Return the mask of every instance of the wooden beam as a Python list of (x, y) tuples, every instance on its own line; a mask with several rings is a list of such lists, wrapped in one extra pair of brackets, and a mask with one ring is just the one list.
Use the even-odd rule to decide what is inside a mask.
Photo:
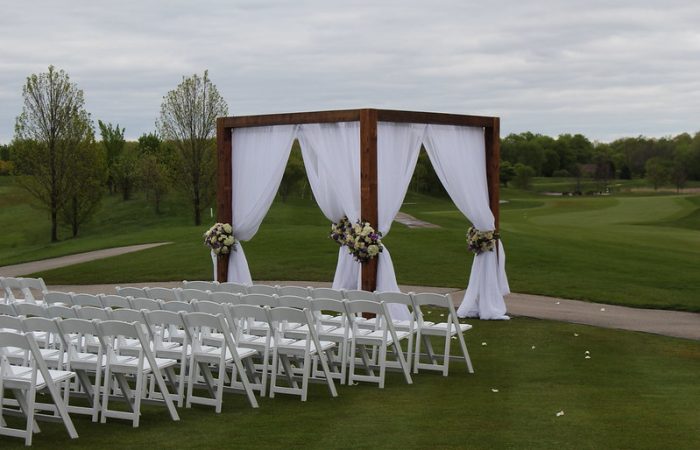
[[(217, 152), (218, 166), (217, 189), (217, 221), (223, 223), (232, 223), (232, 129), (225, 126), (225, 122), (226, 118), (217, 118)], [(227, 281), (228, 266), (228, 258), (224, 257), (217, 257), (217, 275), (219, 282), (223, 282)]]
[[(361, 219), (370, 222), (374, 229), (378, 228), (377, 162), (377, 125), (378, 119), (377, 110), (371, 109), (362, 109), (359, 116), (360, 124), (360, 164), (361, 196)], [(375, 258), (362, 265), (362, 289), (368, 291), (376, 290), (377, 266), (377, 259)]]
[(378, 110), (378, 120), (386, 122), (421, 123), (428, 124), (451, 125), (461, 126), (482, 127), (492, 126), (494, 117), (465, 115), (439, 113), (391, 110)]
[(323, 123), (350, 122), (359, 120), (360, 110), (336, 110), (332, 111), (305, 112), (263, 115), (241, 116), (236, 116), (223, 118), (223, 123), (225, 127), (236, 128), (278, 125), (283, 125), (313, 123)]
[(486, 170), (490, 208), (494, 216), (495, 222), (495, 229), (499, 230), (500, 192), (500, 177), (499, 173), (500, 167), (500, 119), (497, 117), (493, 119), (491, 126), (485, 128), (485, 142)]

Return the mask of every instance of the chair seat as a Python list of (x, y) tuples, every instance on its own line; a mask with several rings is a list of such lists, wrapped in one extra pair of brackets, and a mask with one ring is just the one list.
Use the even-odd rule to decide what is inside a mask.
[[(449, 324), (451, 325), (450, 334), (454, 336), (457, 332), (456, 326), (455, 328), (453, 324), (446, 323), (446, 322), (441, 323), (436, 323), (426, 326), (426, 322), (421, 329), (421, 334), (436, 334), (445, 335)], [(460, 322), (459, 326), (461, 333), (469, 330), (473, 327), (468, 324), (461, 324)]]
[[(307, 343), (307, 339), (298, 340), (290, 339), (286, 339), (278, 343), (278, 352), (286, 354), (304, 354)], [(320, 341), (320, 346), (322, 351), (328, 350), (334, 347), (336, 344), (330, 341)], [(313, 342), (309, 342), (309, 351), (311, 355), (318, 353), (316, 346)]]
[[(197, 359), (203, 362), (218, 363), (221, 355), (222, 347), (208, 346), (205, 345), (193, 352)], [(254, 355), (258, 353), (257, 350), (246, 348), (236, 348), (239, 358), (243, 359)], [(226, 347), (224, 359), (230, 362), (233, 358), (230, 350)]]
[[(126, 373), (135, 373), (138, 368), (139, 358), (135, 356), (117, 355), (113, 355), (113, 359), (110, 363), (112, 372), (116, 371), (118, 372), (122, 371)], [(162, 369), (176, 365), (177, 361), (172, 359), (154, 358), (158, 369)], [(150, 363), (147, 359), (144, 358), (143, 363), (143, 372), (148, 373), (152, 371)]]
[[(381, 342), (384, 338), (384, 333), (380, 330), (375, 331), (371, 331), (365, 334), (355, 336), (357, 343), (362, 344), (376, 344), (377, 342)], [(397, 338), (399, 341), (408, 337), (411, 333), (404, 331), (398, 331), (397, 329), (396, 334)], [(394, 341), (391, 334), (387, 334), (386, 340), (386, 344), (389, 345), (393, 344)]]
[[(31, 385), (32, 369), (28, 367), (9, 365), (10, 373), (3, 378), (3, 384), (5, 388), (14, 389), (14, 388), (25, 389)], [(52, 381), (56, 383), (72, 378), (75, 374), (74, 372), (48, 369), (48, 373)], [(46, 385), (46, 382), (42, 374), (38, 371), (35, 386), (37, 390), (43, 389)]]
[[(70, 357), (69, 362), (71, 369), (76, 370), (94, 370), (98, 362), (98, 355), (91, 353), (73, 352)], [(106, 363), (106, 357), (102, 355), (100, 367), (105, 367)]]

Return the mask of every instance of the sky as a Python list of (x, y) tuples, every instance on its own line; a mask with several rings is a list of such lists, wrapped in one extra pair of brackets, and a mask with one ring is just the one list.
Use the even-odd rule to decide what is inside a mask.
[(122, 0), (118, 2), (97, 0), (0, 0), (0, 144), (13, 139), (15, 119), (22, 111), (22, 87), (30, 74), (46, 72), (49, 64), (64, 70), (85, 94), (86, 108), (93, 118), (125, 127), (127, 140), (154, 131), (163, 96), (187, 76), (206, 71), (228, 104), (229, 115), (241, 115), (368, 107), (500, 116), (502, 135), (530, 131), (554, 136), (564, 133), (580, 133), (603, 143), (624, 136), (658, 137), (700, 131), (700, 0), (617, 0), (501, 1), (439, 0), (422, 1), (246, 0)]

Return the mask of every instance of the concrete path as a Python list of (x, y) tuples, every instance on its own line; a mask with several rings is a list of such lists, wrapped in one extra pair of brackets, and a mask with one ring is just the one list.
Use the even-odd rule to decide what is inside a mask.
[[(641, 309), (534, 295), (516, 293), (507, 296), (506, 301), (509, 315), (584, 324), (606, 328), (629, 330), (682, 338), (700, 341), (700, 314), (694, 313), (660, 310)], [(115, 284), (100, 285), (48, 286), (53, 290), (89, 293), (115, 293)], [(402, 292), (423, 292), (450, 293), (456, 305), (460, 303), (464, 295), (464, 290), (446, 288), (400, 285)], [(320, 287), (330, 287), (331, 283), (326, 282), (288, 281), (269, 281), (257, 281), (262, 284), (294, 285)], [(125, 283), (121, 286), (160, 286), (173, 288), (181, 286), (181, 282), (151, 282), (149, 283)]]
[(438, 225), (423, 221), (403, 212), (398, 212), (394, 220), (410, 228), (442, 228)]
[(0, 276), (11, 277), (15, 277), (76, 264), (120, 255), (143, 250), (171, 243), (169, 242), (162, 242), (156, 243), (136, 245), (112, 248), (76, 254), (15, 265), (4, 266), (0, 267)]

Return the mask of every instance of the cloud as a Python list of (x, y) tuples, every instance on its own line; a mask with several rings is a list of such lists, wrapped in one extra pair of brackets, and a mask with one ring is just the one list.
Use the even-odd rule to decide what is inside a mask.
[(50, 63), (65, 70), (85, 92), (88, 109), (95, 118), (125, 126), (130, 139), (153, 130), (163, 94), (177, 85), (183, 76), (209, 69), (211, 77), (228, 102), (231, 115), (362, 107), (379, 107), (501, 116), (503, 133), (529, 130), (554, 135), (565, 132), (581, 132), (595, 139), (606, 140), (625, 135), (659, 136), (686, 131), (697, 131), (700, 108), (700, 5), (693, 1), (554, 1), (540, 2), (498, 1), (489, 3), (451, 0), (429, 2), (415, 1), (202, 1), (125, 1), (113, 4), (83, 0), (67, 3), (42, 0), (28, 5), (19, 1), (3, 7), (0, 28), (0, 143), (11, 140), (15, 118), (22, 109), (21, 88), (28, 74), (44, 71)]

